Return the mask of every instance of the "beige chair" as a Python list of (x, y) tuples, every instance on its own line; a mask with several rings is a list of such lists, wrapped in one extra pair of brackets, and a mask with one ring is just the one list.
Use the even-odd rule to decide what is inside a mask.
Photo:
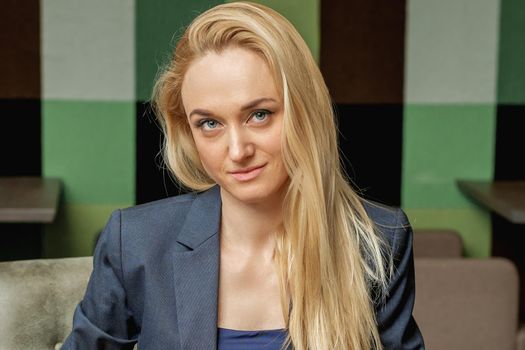
[(483, 259), (444, 258), (434, 259), (421, 258), (415, 260), (416, 288), (416, 297), (414, 316), (424, 337), (427, 350), (517, 350), (518, 339), (522, 347), (524, 342), (523, 333), (518, 334), (518, 298), (519, 278), (516, 268), (510, 261), (500, 258)]
[(87, 257), (80, 258), (48, 259), (6, 262), (0, 263), (0, 350), (10, 350), (53, 349), (58, 348), (71, 329), (73, 311), (76, 306), (83, 296), (92, 267), (92, 257)]
[(461, 257), (463, 252), (463, 244), (461, 236), (455, 230), (441, 229), (418, 229), (414, 231), (413, 242), (414, 258), (425, 257), (444, 258)]

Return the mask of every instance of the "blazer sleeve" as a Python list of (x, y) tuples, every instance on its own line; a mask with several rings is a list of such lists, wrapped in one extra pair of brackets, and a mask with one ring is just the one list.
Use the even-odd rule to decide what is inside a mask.
[(389, 284), (389, 292), (384, 302), (376, 306), (376, 315), (381, 339), (385, 350), (401, 350), (424, 349), (424, 344), (422, 336), (412, 314), (415, 298), (415, 290), (414, 267), (412, 244), (412, 237), (413, 233), (405, 213), (399, 208), (396, 215), (396, 225), (392, 228), (393, 232), (392, 241), (392, 251), (394, 263), (394, 272)]
[(126, 290), (123, 275), (121, 249), (121, 213), (118, 209), (111, 216), (100, 237), (95, 251), (93, 263), (93, 271), (89, 281), (85, 295), (76, 308), (73, 318), (73, 326), (72, 331), (63, 344), (62, 349), (132, 349), (136, 341), (138, 333), (126, 300)]

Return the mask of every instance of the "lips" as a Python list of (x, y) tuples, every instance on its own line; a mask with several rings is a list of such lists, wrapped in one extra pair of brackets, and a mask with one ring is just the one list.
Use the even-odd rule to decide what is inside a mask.
[(263, 170), (263, 168), (267, 165), (265, 164), (262, 165), (245, 168), (229, 172), (229, 174), (237, 180), (242, 182), (249, 181), (257, 177)]

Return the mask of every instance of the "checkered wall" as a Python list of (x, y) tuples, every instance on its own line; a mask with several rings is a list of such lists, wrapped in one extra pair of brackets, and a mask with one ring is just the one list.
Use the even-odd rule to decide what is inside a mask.
[[(456, 188), (455, 179), (494, 179), (525, 178), (522, 156), (525, 144), (522, 137), (525, 99), (525, 4), (518, 0), (447, 0), (367, 1), (327, 0), (289, 1), (267, 0), (262, 2), (280, 11), (296, 25), (318, 60), (336, 105), (346, 170), (365, 196), (390, 204), (403, 206), (415, 227), (449, 227), (458, 229), (464, 238), (468, 256), (485, 256), (490, 253), (491, 215), (465, 198)], [(4, 2), (4, 20), (0, 22), (0, 67), (1, 155), (0, 175), (39, 175), (60, 177), (65, 185), (58, 221), (45, 227), (45, 255), (51, 257), (91, 254), (94, 239), (113, 209), (164, 197), (178, 192), (165, 170), (159, 168), (158, 150), (160, 135), (148, 105), (152, 83), (159, 68), (167, 59), (183, 27), (199, 12), (222, 1), (201, 0), (113, 1), (48, 0), (20, 2), (9, 0)]]

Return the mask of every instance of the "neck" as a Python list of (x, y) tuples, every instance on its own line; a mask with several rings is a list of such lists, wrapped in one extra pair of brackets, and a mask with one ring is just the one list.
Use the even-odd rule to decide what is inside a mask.
[(221, 217), (221, 244), (231, 247), (235, 247), (246, 252), (270, 252), (273, 254), (275, 243), (274, 235), (279, 226), (282, 224), (282, 196), (273, 200), (269, 200), (261, 203), (244, 203), (235, 199), (228, 193), (221, 189), (222, 208)]

